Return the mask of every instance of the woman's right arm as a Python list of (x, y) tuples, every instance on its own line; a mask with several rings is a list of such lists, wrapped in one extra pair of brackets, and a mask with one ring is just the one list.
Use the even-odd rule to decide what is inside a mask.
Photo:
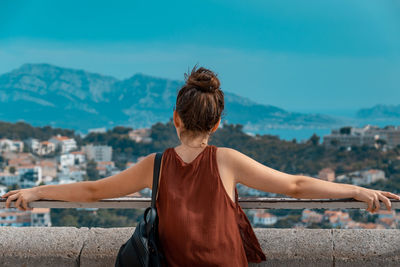
[(59, 200), (74, 202), (92, 202), (107, 198), (113, 198), (127, 195), (141, 190), (146, 187), (152, 188), (152, 177), (155, 153), (152, 153), (136, 164), (129, 168), (115, 175), (94, 181), (84, 181), (70, 184), (56, 185), (44, 185), (31, 188), (15, 190), (10, 191), (1, 197), (7, 197), (6, 208), (9, 208), (10, 202), (16, 200), (15, 206), (20, 209), (27, 209), (27, 203), (40, 199)]

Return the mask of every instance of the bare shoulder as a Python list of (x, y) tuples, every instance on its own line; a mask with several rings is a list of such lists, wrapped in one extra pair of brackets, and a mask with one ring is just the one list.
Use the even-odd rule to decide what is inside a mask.
[(217, 160), (218, 164), (220, 167), (220, 169), (225, 169), (223, 170), (225, 173), (229, 173), (229, 176), (234, 177), (236, 183), (236, 179), (239, 175), (238, 171), (240, 171), (240, 162), (243, 161), (243, 156), (246, 156), (245, 155), (238, 151), (232, 148), (226, 147), (218, 147), (217, 150)]
[(236, 163), (248, 161), (255, 161), (246, 155), (235, 149), (227, 147), (218, 147), (217, 151), (217, 157), (218, 157), (224, 161), (225, 163), (233, 165), (232, 164), (232, 163), (236, 164)]
[(265, 165), (239, 151), (231, 148), (221, 147), (219, 152), (217, 155), (218, 165), (221, 161), (221, 165), (230, 176), (233, 177), (236, 183), (240, 183), (253, 188), (267, 192), (279, 193), (287, 195), (291, 195), (294, 190), (296, 180), (296, 176), (276, 170)]
[(238, 151), (232, 148), (226, 147), (217, 147), (217, 155), (222, 158), (223, 157), (234, 157), (237, 152), (238, 154)]

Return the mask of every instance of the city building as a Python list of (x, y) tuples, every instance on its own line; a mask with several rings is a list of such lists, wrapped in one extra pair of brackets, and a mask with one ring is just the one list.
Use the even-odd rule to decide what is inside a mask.
[(5, 138), (1, 138), (0, 141), (0, 151), (3, 152), (9, 152), (7, 151), (16, 152), (23, 152), (24, 144), (22, 141), (18, 140), (12, 140)]
[(60, 147), (61, 148), (60, 152), (63, 153), (65, 153), (76, 149), (77, 147), (76, 141), (72, 138), (66, 136), (62, 136), (59, 134), (56, 136), (54, 136), (50, 139), (47, 141), (54, 143), (56, 147)]
[(254, 214), (253, 219), (253, 224), (258, 225), (266, 225), (264, 226), (272, 225), (276, 223), (278, 219), (277, 216), (267, 212), (263, 212), (261, 211)]
[(71, 166), (78, 165), (82, 164), (86, 162), (86, 157), (84, 152), (82, 151), (75, 151), (67, 153), (66, 153), (59, 155), (58, 159), (61, 166)]
[(31, 210), (25, 211), (21, 211), (15, 208), (10, 208), (8, 209), (0, 209), (0, 226), (13, 226), (17, 227), (30, 226), (51, 226), (50, 208), (34, 208)]
[(95, 145), (90, 144), (83, 147), (83, 150), (85, 154), (89, 160), (93, 160), (97, 162), (100, 161), (111, 161), (112, 159), (112, 148), (111, 146), (99, 145), (93, 146)]
[(112, 161), (98, 161), (97, 163), (97, 167), (96, 167), (99, 172), (99, 175), (104, 176), (112, 175), (111, 174), (114, 169), (115, 171), (115, 163)]
[(30, 226), (31, 222), (31, 216), (30, 212), (22, 211), (19, 210), (15, 208), (11, 208), (9, 209), (0, 209), (0, 226), (14, 226), (19, 227), (26, 226)]
[(17, 167), (17, 170), (20, 177), (19, 184), (21, 188), (30, 188), (36, 186), (38, 186), (42, 181), (42, 169), (40, 166), (36, 165), (24, 165), (26, 166), (21, 166)]
[(31, 221), (30, 226), (50, 227), (52, 226), (51, 221), (50, 212), (50, 208), (34, 208), (30, 211), (31, 217)]
[(60, 167), (68, 166), (72, 166), (75, 165), (75, 156), (73, 154), (69, 153), (67, 153), (59, 155), (59, 159)]
[(335, 179), (335, 172), (330, 168), (325, 168), (321, 170), (320, 170), (318, 174), (318, 177), (323, 180), (333, 182)]
[(12, 174), (8, 172), (1, 172), (0, 175), (0, 184), (2, 184), (6, 186), (11, 186), (17, 184), (19, 184), (20, 178), (19, 174)]
[(81, 170), (80, 167), (76, 166), (63, 166), (61, 169), (61, 173), (60, 171), (57, 175), (59, 185), (60, 184), (74, 183), (75, 182), (83, 181), (83, 177), (86, 172), (85, 170)]
[(49, 160), (45, 159), (47, 160), (42, 160), (36, 164), (42, 168), (42, 180), (51, 180), (55, 177), (57, 176), (57, 162), (54, 160)]
[(302, 211), (302, 215), (301, 220), (303, 223), (318, 223), (322, 222), (324, 215), (316, 212), (309, 209), (305, 209)]
[(371, 125), (367, 125), (362, 128), (350, 127), (350, 126), (332, 130), (331, 134), (323, 136), (323, 144), (326, 146), (335, 146), (339, 147), (342, 146), (347, 147), (364, 145), (377, 147), (379, 140), (389, 148), (393, 148), (400, 144), (400, 127), (388, 126), (381, 128)]
[(7, 193), (7, 187), (3, 185), (0, 184), (0, 196), (5, 195), (3, 194)]
[(38, 154), (38, 152), (40, 148), (40, 141), (38, 139), (30, 137), (31, 138), (28, 138), (24, 141), (27, 146), (28, 147), (29, 147), (32, 152)]
[(43, 142), (39, 142), (39, 146), (37, 150), (35, 151), (34, 151), (37, 155), (42, 156), (50, 154), (55, 152), (56, 148), (56, 144), (52, 142), (46, 141), (41, 141)]
[(33, 164), (35, 163), (35, 159), (31, 153), (20, 153), (10, 152), (6, 152), (2, 154), (4, 158), (8, 159), (8, 165), (9, 167), (13, 166), (16, 167), (20, 166)]
[(70, 152), (70, 154), (74, 155), (74, 160), (76, 165), (78, 165), (82, 164), (86, 162), (86, 158), (85, 153), (84, 151), (72, 151), (74, 152)]
[(143, 129), (139, 129), (131, 130), (128, 134), (129, 138), (135, 141), (135, 142), (150, 143), (152, 140), (150, 136), (151, 134), (151, 129), (145, 128), (141, 128)]
[(336, 178), (338, 182), (342, 182), (346, 180), (347, 181), (355, 185), (363, 185), (370, 184), (377, 181), (386, 179), (384, 171), (376, 169), (370, 169), (368, 170), (356, 171), (341, 175), (337, 176)]
[(325, 210), (325, 211), (323, 216), (324, 220), (330, 221), (328, 222), (333, 226), (331, 227), (336, 227), (345, 228), (348, 224), (352, 222), (352, 220), (347, 212), (330, 210)]
[(105, 127), (101, 127), (103, 128), (92, 128), (88, 130), (88, 134), (93, 133), (106, 133), (106, 131), (107, 131)]

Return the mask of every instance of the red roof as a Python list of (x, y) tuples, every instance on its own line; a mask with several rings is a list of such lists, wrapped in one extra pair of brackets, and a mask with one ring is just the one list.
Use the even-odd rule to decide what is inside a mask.
[(39, 143), (43, 144), (47, 144), (45, 145), (50, 144), (54, 144), (48, 141), (43, 141)]
[(32, 213), (48, 213), (50, 212), (50, 208), (33, 208), (31, 212)]
[(60, 141), (72, 139), (66, 136), (57, 136), (55, 137), (54, 138)]
[(255, 216), (259, 218), (267, 218), (276, 217), (275, 215), (268, 213), (256, 213)]
[(34, 168), (38, 165), (29, 164), (25, 165), (17, 166), (17, 169), (26, 168)]

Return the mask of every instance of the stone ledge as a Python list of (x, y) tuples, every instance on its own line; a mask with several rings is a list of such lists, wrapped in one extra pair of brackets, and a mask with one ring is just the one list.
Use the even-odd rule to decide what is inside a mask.
[[(372, 266), (400, 266), (400, 230), (394, 229), (377, 230), (379, 229), (366, 230), (314, 229), (266, 229), (256, 228), (255, 232), (267, 257), (267, 261), (259, 264), (250, 264), (250, 266), (361, 266), (365, 267)], [(114, 266), (115, 258), (120, 246), (129, 239), (134, 231), (134, 227), (122, 228), (96, 228), (52, 227), (0, 227), (0, 266)]]

